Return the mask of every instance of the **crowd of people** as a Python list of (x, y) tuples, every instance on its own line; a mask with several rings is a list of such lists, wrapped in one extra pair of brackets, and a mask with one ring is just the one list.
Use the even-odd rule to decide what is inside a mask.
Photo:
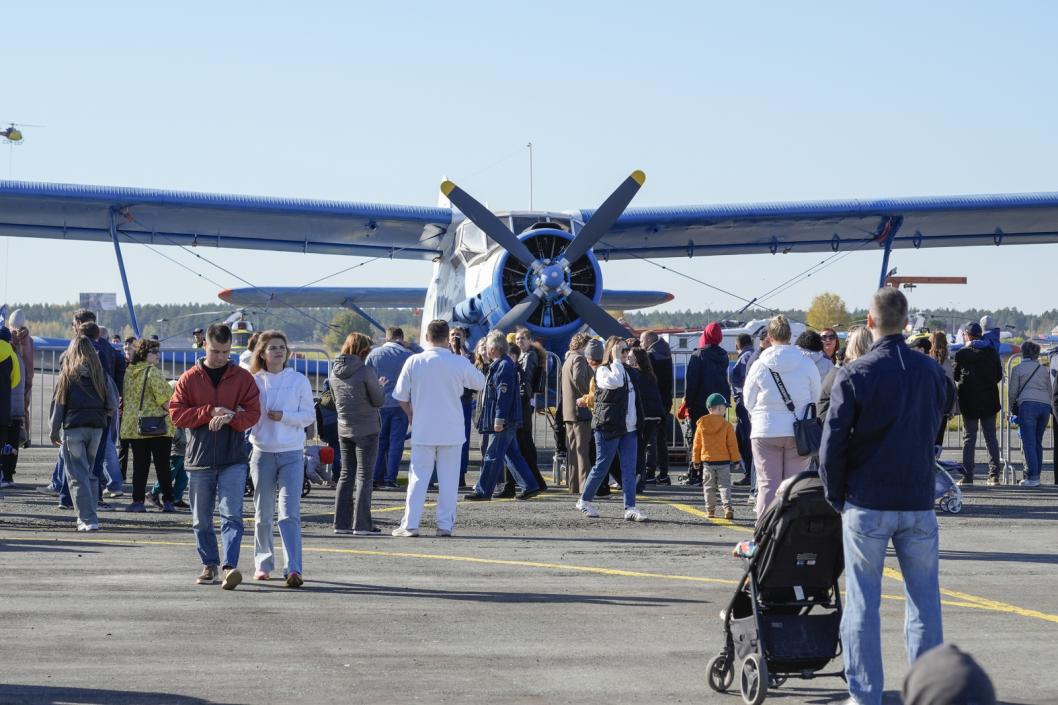
[[(436, 536), (453, 536), (460, 490), (466, 502), (484, 502), (500, 496), (525, 501), (548, 489), (539, 469), (531, 424), (546, 380), (547, 354), (524, 327), (511, 334), (491, 330), (469, 351), (466, 330), (436, 319), (425, 327), (424, 349), (406, 341), (400, 328), (387, 328), (383, 345), (356, 331), (347, 335), (318, 400), (307, 378), (289, 365), (291, 346), (281, 331), (255, 333), (237, 365), (231, 361), (232, 330), (222, 323), (195, 334), (204, 356), (171, 383), (159, 368), (161, 345), (157, 339), (126, 339), (121, 355), (89, 310), (74, 313), (73, 337), (59, 364), (48, 433), (60, 452), (48, 491), (76, 513), (78, 531), (99, 530), (98, 511), (126, 493), (128, 456), (132, 461), (130, 512), (190, 510), (201, 570), (195, 581), (233, 589), (243, 580), (239, 567), (247, 476), (254, 487), (254, 580), (269, 580), (279, 567), (287, 587), (303, 585), (300, 506), (307, 438), (315, 431), (335, 448), (335, 534), (380, 535), (371, 515), (372, 492), (395, 490), (406, 443), (411, 447), (403, 517), (392, 536), (417, 537), (428, 487), (437, 489)], [(966, 326), (969, 343), (951, 357), (943, 333), (906, 343), (907, 301), (897, 289), (882, 289), (873, 299), (866, 326), (850, 328), (843, 348), (833, 328), (793, 337), (790, 322), (779, 314), (758, 340), (739, 335), (732, 365), (718, 323), (708, 324), (686, 366), (685, 392), (677, 415), (687, 418), (688, 484), (701, 486), (708, 517), (735, 518), (731, 485), (749, 485), (758, 519), (787, 480), (810, 468), (818, 469), (831, 505), (842, 514), (847, 596), (842, 628), (848, 683), (854, 702), (879, 703), (881, 687), (878, 609), (882, 564), (891, 541), (906, 578), (909, 661), (943, 642), (937, 576), (938, 549), (932, 466), (950, 417), (963, 415), (963, 484), (973, 484), (977, 434), (985, 436), (989, 485), (1000, 481), (996, 426), (1003, 370), (991, 319)], [(639, 338), (572, 336), (558, 375), (557, 442), (567, 455), (567, 488), (585, 518), (601, 516), (594, 499), (620, 489), (625, 521), (647, 522), (636, 495), (670, 482), (669, 462), (675, 379), (671, 350), (655, 332), (645, 331)], [(12, 482), (19, 449), (28, 443), (33, 344), (20, 311), (13, 312), (0, 330), (0, 435), (2, 483)], [(1039, 360), (1041, 348), (1030, 340), (1008, 382), (1010, 407), (1024, 440), (1027, 488), (1040, 484), (1043, 433), (1058, 396)], [(481, 468), (474, 487), (467, 486), (469, 450), (476, 437), (481, 441)], [(801, 431), (812, 418), (821, 419), (822, 436), (808, 449)], [(272, 522), (277, 524), (284, 558), (277, 560)], [(220, 514), (220, 546), (214, 528), (214, 512)], [(147, 489), (152, 464), (157, 482)]]

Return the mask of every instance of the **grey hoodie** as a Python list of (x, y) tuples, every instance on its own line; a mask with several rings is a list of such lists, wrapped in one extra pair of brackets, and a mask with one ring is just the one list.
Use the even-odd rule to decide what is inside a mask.
[(340, 355), (335, 359), (329, 378), (329, 382), (335, 399), (338, 421), (338, 433), (340, 437), (355, 438), (379, 433), (380, 429), (379, 409), (385, 401), (385, 393), (374, 371), (370, 368), (357, 356)]

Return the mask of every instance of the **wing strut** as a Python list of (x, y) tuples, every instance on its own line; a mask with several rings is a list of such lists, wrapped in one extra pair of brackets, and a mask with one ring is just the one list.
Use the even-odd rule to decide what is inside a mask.
[(109, 209), (109, 232), (113, 243), (130, 319), (132, 329), (137, 338), (141, 338), (141, 331), (137, 321), (135, 312), (118, 237), (116, 220), (117, 210), (114, 206)]

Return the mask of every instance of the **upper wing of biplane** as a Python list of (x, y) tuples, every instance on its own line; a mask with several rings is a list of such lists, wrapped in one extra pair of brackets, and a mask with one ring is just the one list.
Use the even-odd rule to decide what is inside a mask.
[[(846, 251), (875, 243), (881, 247), (889, 237), (894, 248), (1058, 243), (1058, 193), (1020, 194), (826, 201), (648, 208), (631, 208), (625, 211), (593, 250), (602, 259), (799, 252)], [(585, 222), (594, 211), (579, 212)]]
[(442, 208), (240, 196), (115, 187), (0, 181), (0, 235), (94, 241), (112, 241), (111, 224), (123, 242), (404, 258), (431, 260), (440, 254), (440, 240), (452, 221), (452, 210)]
[[(452, 225), (453, 211), (445, 208), (225, 195), (128, 188), (0, 181), (0, 235), (80, 240), (111, 241), (111, 227), (124, 242), (421, 259), (433, 259), (439, 255), (441, 238)], [(1020, 194), (645, 208), (627, 209), (594, 245), (594, 251), (602, 260), (764, 253), (848, 251), (891, 240), (894, 248), (1051, 243), (1058, 242), (1058, 193)], [(585, 223), (595, 211), (584, 209), (577, 214)]]

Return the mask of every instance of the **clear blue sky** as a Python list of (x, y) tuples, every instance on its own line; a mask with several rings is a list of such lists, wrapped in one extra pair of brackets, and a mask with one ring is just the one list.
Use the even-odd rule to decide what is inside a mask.
[[(633, 205), (670, 205), (797, 199), (1058, 191), (1058, 102), (1057, 5), (1043, 2), (741, 3), (268, 3), (19, 3), (0, 25), (0, 120), (46, 124), (25, 130), (25, 144), (0, 151), (0, 174), (18, 179), (434, 205), (441, 176), (448, 176), (494, 208), (528, 207), (528, 141), (535, 143), (535, 206), (557, 209), (594, 207), (635, 167), (649, 178)], [(1035, 312), (1058, 306), (1049, 293), (1058, 246), (895, 252), (900, 274), (967, 275), (970, 286), (921, 288), (912, 293), (913, 306), (1016, 307)], [(83, 291), (121, 291), (110, 246), (11, 239), (0, 242), (6, 297), (13, 301), (66, 301)], [(813, 264), (820, 255), (765, 255), (668, 260), (668, 265), (750, 298)], [(350, 265), (355, 259), (241, 251), (206, 255), (258, 285), (299, 285)], [(214, 301), (217, 288), (142, 248), (125, 248), (136, 301)], [(781, 307), (803, 307), (819, 291), (835, 290), (853, 307), (864, 303), (875, 285), (881, 257), (875, 252), (853, 255), (786, 293)], [(603, 265), (608, 285), (669, 289), (675, 308), (731, 307), (738, 302), (639, 262)], [(354, 285), (426, 285), (428, 264), (376, 262), (327, 283)], [(166, 252), (228, 287), (241, 283), (171, 248)]]

